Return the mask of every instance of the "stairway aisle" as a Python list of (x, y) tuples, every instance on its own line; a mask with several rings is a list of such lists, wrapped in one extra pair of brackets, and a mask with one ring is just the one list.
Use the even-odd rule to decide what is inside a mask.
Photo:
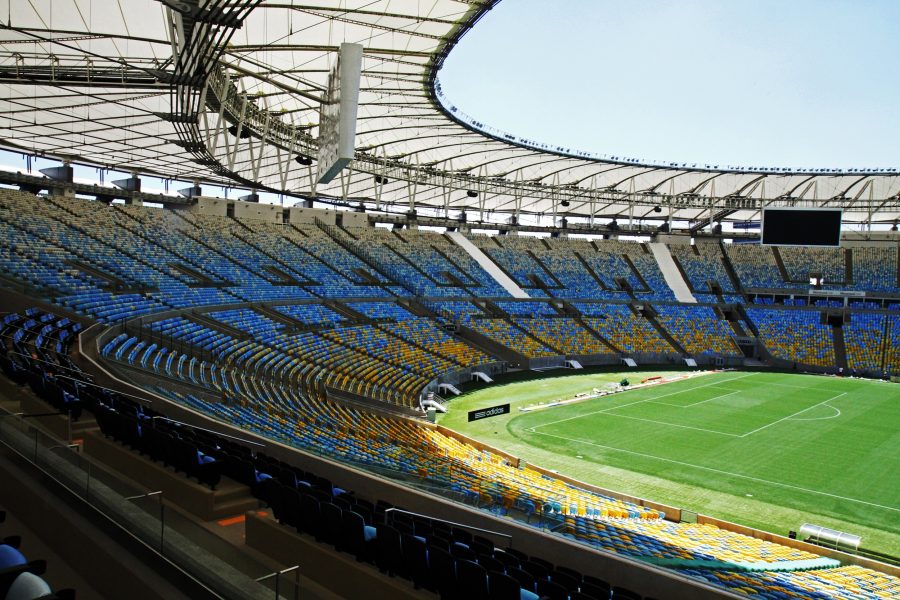
[(450, 232), (446, 235), (463, 249), (489, 274), (508, 292), (515, 298), (529, 298), (528, 294), (483, 252), (472, 243), (472, 242), (459, 232)]
[(695, 303), (697, 302), (690, 290), (688, 285), (674, 261), (668, 247), (662, 243), (650, 243), (648, 245), (656, 260), (667, 284), (673, 292), (678, 301), (684, 303)]

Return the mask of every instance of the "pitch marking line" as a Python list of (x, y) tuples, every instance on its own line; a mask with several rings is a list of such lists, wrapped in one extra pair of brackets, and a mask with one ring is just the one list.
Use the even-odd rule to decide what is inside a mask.
[(784, 421), (822, 405), (826, 404), (848, 394), (844, 392), (827, 399), (817, 404), (801, 410), (763, 426), (746, 433), (738, 437), (746, 437), (753, 434)]
[(609, 411), (637, 404), (648, 402), (702, 388), (714, 386), (732, 381), (749, 377), (757, 373), (748, 373), (743, 375), (725, 380), (724, 382), (719, 381), (690, 388), (686, 390), (681, 390), (664, 394), (647, 399), (640, 400), (625, 404), (598, 410), (555, 421), (550, 422), (535, 426), (532, 430), (540, 427), (544, 427), (585, 417), (596, 414), (605, 413)]
[(743, 437), (742, 435), (738, 434), (722, 432), (714, 430), (678, 424), (631, 416), (612, 413), (608, 413), (608, 416), (624, 418), (662, 425), (687, 429), (705, 432), (732, 437)]
[(842, 415), (841, 410), (828, 404), (823, 405), (826, 406), (837, 413), (830, 416), (823, 417), (803, 418), (795, 418), (790, 420), (797, 421), (809, 421), (824, 420), (828, 420), (840, 417)]
[(736, 390), (731, 392), (713, 397), (709, 399), (692, 403), (687, 405), (681, 405), (663, 402), (658, 402), (654, 400), (649, 400), (646, 402), (650, 403), (680, 408), (688, 408), (714, 400), (726, 397), (743, 391), (745, 390)]
[(605, 449), (684, 466), (712, 472), (719, 474), (786, 488), (861, 504), (900, 513), (900, 508), (891, 507), (861, 500), (809, 489), (793, 485), (740, 474), (722, 470), (647, 454), (604, 445), (589, 441), (535, 431), (530, 429), (532, 433), (576, 443), (581, 443)]

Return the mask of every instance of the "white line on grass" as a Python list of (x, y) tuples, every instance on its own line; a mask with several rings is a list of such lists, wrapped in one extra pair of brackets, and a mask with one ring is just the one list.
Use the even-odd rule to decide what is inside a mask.
[(617, 417), (631, 419), (651, 423), (673, 427), (683, 428), (733, 437), (744, 437), (739, 434), (727, 433), (703, 428), (684, 425), (655, 420), (612, 413), (606, 413), (611, 417)]
[[(715, 386), (724, 382), (720, 381), (693, 387), (686, 390), (681, 390), (664, 394), (647, 399), (640, 400), (625, 404), (606, 408), (546, 423), (535, 426), (532, 430), (538, 428), (556, 424), (596, 414), (605, 413), (609, 411), (634, 405), (647, 402), (651, 402), (658, 399), (683, 393), (706, 387)], [(725, 382), (728, 382), (756, 375), (758, 373), (748, 373), (743, 375), (725, 380)]]
[(828, 420), (840, 417), (842, 414), (839, 409), (828, 404), (824, 404), (836, 412), (836, 413), (829, 416), (824, 417), (802, 418), (796, 418), (790, 420), (797, 421), (807, 421), (824, 420)]
[(834, 400), (835, 400), (847, 394), (847, 392), (843, 392), (817, 404), (801, 410), (763, 426), (746, 433), (738, 437), (746, 437), (786, 420), (790, 419), (795, 416), (803, 413)]
[(725, 475), (749, 480), (781, 487), (793, 489), (812, 494), (824, 496), (857, 503), (900, 513), (900, 509), (861, 500), (809, 489), (793, 485), (735, 473), (713, 468), (637, 452), (600, 444), (585, 440), (575, 439), (557, 435), (531, 430), (533, 434), (552, 437), (571, 442), (581, 443), (605, 449), (670, 463)]
[(687, 405), (681, 405), (669, 403), (662, 402), (658, 402), (654, 400), (649, 400), (646, 402), (662, 405), (680, 408), (688, 408), (714, 400), (722, 398), (744, 391), (745, 390), (736, 390), (731, 392), (713, 397), (709, 399), (692, 403)]

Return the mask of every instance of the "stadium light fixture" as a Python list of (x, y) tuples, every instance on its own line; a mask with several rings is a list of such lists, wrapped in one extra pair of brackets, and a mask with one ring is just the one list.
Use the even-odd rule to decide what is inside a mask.
[(467, 196), (471, 198), (475, 198), (478, 197), (478, 192), (474, 190), (467, 190)]
[(303, 154), (298, 154), (295, 159), (298, 164), (305, 166), (310, 166), (314, 160), (310, 156)]

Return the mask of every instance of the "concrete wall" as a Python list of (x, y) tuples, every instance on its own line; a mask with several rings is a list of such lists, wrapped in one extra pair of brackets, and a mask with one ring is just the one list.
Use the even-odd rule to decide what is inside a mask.
[(367, 214), (363, 213), (351, 212), (347, 211), (341, 213), (342, 217), (342, 223), (344, 227), (351, 227), (355, 228), (368, 227), (370, 226)]
[(261, 221), (280, 224), (283, 220), (283, 208), (279, 205), (252, 203), (248, 202), (236, 201), (233, 202), (234, 210), (234, 217), (240, 220)]
[(218, 216), (227, 216), (227, 209), (229, 201), (222, 198), (207, 197), (199, 196), (195, 204), (191, 205), (188, 210), (193, 213)]
[(337, 211), (330, 209), (326, 209), (306, 208), (296, 206), (289, 208), (289, 219), (291, 224), (314, 224), (316, 219), (332, 226), (336, 224)]

